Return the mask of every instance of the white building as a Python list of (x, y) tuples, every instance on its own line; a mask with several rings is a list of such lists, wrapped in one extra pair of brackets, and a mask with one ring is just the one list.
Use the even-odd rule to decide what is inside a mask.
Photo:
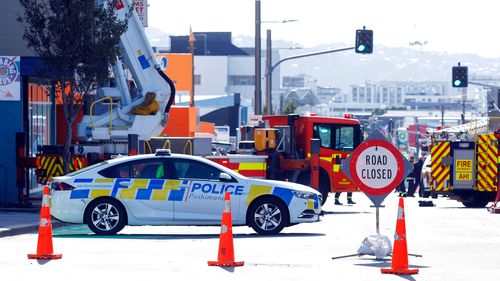
[[(255, 94), (255, 60), (254, 56), (255, 52), (255, 48), (240, 48), (232, 44), (231, 32), (195, 32), (193, 35), (196, 40), (194, 44), (194, 71), (195, 97), (202, 99), (206, 96), (222, 96), (240, 93), (242, 105), (248, 106), (253, 115), (253, 102)], [(171, 53), (186, 53), (189, 49), (188, 36), (171, 36)], [(280, 76), (279, 65), (272, 73), (272, 88), (273, 106), (279, 102)], [(266, 82), (265, 78), (266, 70), (266, 51), (264, 48), (261, 52), (261, 91), (261, 96), (262, 105), (265, 105)], [(278, 49), (271, 51), (272, 62), (277, 62), (280, 58)]]

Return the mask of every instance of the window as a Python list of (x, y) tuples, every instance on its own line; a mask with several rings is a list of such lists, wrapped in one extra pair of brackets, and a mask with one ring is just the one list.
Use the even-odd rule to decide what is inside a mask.
[(130, 166), (128, 162), (127, 163), (119, 164), (109, 167), (98, 172), (101, 176), (108, 178), (131, 178), (130, 173)]
[(104, 169), (98, 172), (101, 175), (108, 178), (133, 178), (156, 179), (163, 179), (167, 177), (165, 175), (166, 171), (164, 161), (160, 159), (146, 160), (141, 160), (129, 162), (124, 163), (115, 165), (111, 167)]
[(391, 91), (390, 96), (389, 104), (391, 105), (395, 105), (395, 95), (394, 91)]
[(357, 100), (361, 103), (364, 103), (365, 101), (365, 88), (359, 88), (359, 100)]
[(201, 75), (197, 74), (199, 75), (194, 75), (194, 84), (197, 85), (201, 85)]
[(402, 103), (402, 93), (397, 93), (397, 98), (396, 103), (399, 105), (403, 104)]
[(331, 125), (329, 124), (314, 124), (313, 131), (313, 138), (315, 138), (320, 139), (321, 147), (327, 148), (331, 148)]
[(172, 159), (173, 166), (176, 174), (176, 179), (189, 179), (212, 180), (219, 180), (219, 178), (221, 171), (207, 164), (187, 159)]
[(165, 169), (163, 160), (159, 159), (158, 160), (136, 161), (132, 162), (132, 174), (134, 178), (158, 179), (165, 178)]
[(228, 78), (228, 84), (232, 86), (239, 85), (255, 85), (255, 81), (254, 76), (244, 76), (230, 75)]
[(320, 139), (321, 147), (324, 148), (338, 150), (342, 151), (351, 152), (358, 146), (361, 141), (361, 136), (362, 138), (360, 127), (356, 125), (322, 124), (321, 123), (317, 123), (313, 125), (313, 138)]
[(107, 161), (103, 161), (105, 162), (102, 162), (95, 164), (89, 166), (81, 169), (79, 170), (74, 171), (66, 175), (69, 176), (74, 176), (87, 171), (98, 167), (104, 165), (109, 164), (109, 162)]
[(356, 102), (358, 98), (358, 93), (357, 88), (353, 88), (352, 91), (352, 98), (353, 102)]
[(334, 149), (339, 150), (352, 152), (354, 148), (354, 127), (348, 127), (344, 126), (342, 127), (338, 127), (336, 128), (335, 137), (335, 144)]

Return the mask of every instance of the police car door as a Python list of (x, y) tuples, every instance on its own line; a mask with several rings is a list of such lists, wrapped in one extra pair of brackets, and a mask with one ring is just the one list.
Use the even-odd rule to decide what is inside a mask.
[(169, 200), (169, 192), (171, 189), (171, 183), (167, 180), (168, 176), (168, 169), (166, 169), (166, 161), (163, 157), (156, 159), (145, 159), (128, 162), (131, 173), (130, 178), (117, 178), (117, 184), (123, 187), (119, 190), (120, 197), (136, 219), (146, 220), (153, 224), (173, 220), (173, 201)]
[[(224, 193), (226, 190), (234, 192), (237, 183), (235, 179), (228, 181), (221, 181), (220, 178), (221, 171), (217, 168), (202, 162), (189, 159), (170, 158), (173, 173), (175, 173), (173, 181), (175, 187), (176, 184), (179, 196), (174, 201), (174, 222), (184, 224), (194, 223), (199, 224), (220, 224), (224, 201)], [(231, 201), (231, 205), (233, 216), (233, 220), (235, 220), (239, 209), (239, 196), (232, 196)]]

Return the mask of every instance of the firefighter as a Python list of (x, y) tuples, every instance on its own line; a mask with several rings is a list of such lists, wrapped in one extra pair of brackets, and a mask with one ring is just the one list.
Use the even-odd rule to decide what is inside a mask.
[[(414, 197), (414, 194), (416, 190), (417, 185), (417, 174), (418, 166), (415, 162), (415, 158), (412, 156), (411, 155), (410, 160), (411, 164), (413, 165), (413, 169), (411, 173), (407, 175), (408, 187), (408, 192), (406, 196), (409, 197)], [(422, 166), (420, 164), (420, 173), (421, 171)], [(419, 180), (421, 178), (419, 177), (418, 177)]]
[[(356, 202), (352, 201), (352, 192), (348, 192), (347, 195), (347, 203), (351, 205), (356, 204)], [(335, 205), (343, 205), (339, 200), (339, 199), (341, 192), (336, 192), (335, 195)]]

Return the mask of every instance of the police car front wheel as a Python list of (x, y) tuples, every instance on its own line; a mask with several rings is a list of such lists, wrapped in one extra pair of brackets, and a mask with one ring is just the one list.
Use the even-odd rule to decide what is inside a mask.
[(282, 202), (277, 199), (270, 197), (263, 197), (265, 198), (260, 198), (251, 204), (248, 215), (247, 222), (257, 233), (265, 235), (271, 235), (278, 234), (288, 223), (288, 211), (286, 207)]
[(126, 221), (126, 214), (124, 209), (119, 203), (111, 199), (104, 198), (100, 199), (97, 199), (91, 202), (87, 208), (85, 212), (85, 221), (89, 228), (95, 233), (99, 235), (111, 235), (115, 234), (123, 229), (125, 225)]

